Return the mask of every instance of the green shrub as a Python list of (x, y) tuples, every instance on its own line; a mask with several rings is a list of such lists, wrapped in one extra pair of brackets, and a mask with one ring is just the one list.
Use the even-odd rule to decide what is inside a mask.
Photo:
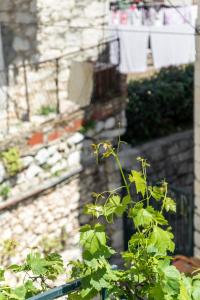
[(11, 190), (10, 186), (6, 184), (2, 184), (0, 187), (0, 196), (4, 199), (6, 200), (8, 197), (11, 191)]
[(39, 115), (47, 116), (52, 113), (56, 113), (56, 108), (55, 106), (47, 105), (43, 105), (40, 109), (38, 113), (39, 113)]
[(1, 155), (3, 162), (9, 175), (12, 176), (16, 175), (22, 168), (22, 165), (20, 157), (20, 153), (18, 148), (13, 147), (13, 148), (8, 149), (8, 150), (3, 152)]
[(170, 67), (161, 69), (159, 73), (149, 78), (133, 81), (130, 82), (128, 86), (128, 97), (129, 101), (126, 112), (128, 124), (127, 132), (125, 138), (129, 143), (134, 144), (160, 137), (192, 127), (193, 119), (193, 96), (194, 68), (192, 64), (184, 67)]

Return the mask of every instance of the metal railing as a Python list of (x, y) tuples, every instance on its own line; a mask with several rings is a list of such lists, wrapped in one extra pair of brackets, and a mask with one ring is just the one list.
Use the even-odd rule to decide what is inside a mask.
[[(56, 287), (45, 292), (39, 294), (28, 299), (31, 300), (51, 300), (63, 297), (68, 295), (80, 289), (81, 287), (81, 280), (75, 280), (75, 281)], [(106, 289), (102, 289), (102, 290), (99, 295), (101, 300), (106, 300), (107, 296), (106, 293)]]
[[(88, 60), (94, 62), (94, 85), (93, 98), (104, 98), (109, 89), (113, 88), (113, 74), (115, 75), (115, 71), (120, 61), (119, 38), (113, 38), (90, 47), (69, 53), (61, 56), (36, 63), (24, 63), (18, 66), (13, 66), (4, 70), (0, 70), (0, 114), (1, 130), (3, 122), (5, 129), (5, 134), (9, 133), (12, 126), (25, 121), (30, 121), (32, 116), (42, 115), (42, 109), (45, 105), (47, 111), (53, 112), (55, 114), (60, 114), (61, 100), (67, 100), (68, 83), (70, 66), (72, 61), (77, 59), (84, 61)], [(103, 84), (100, 82), (103, 77), (96, 74), (105, 72), (106, 68), (114, 70), (113, 72), (107, 71)], [(112, 57), (113, 48), (114, 50), (114, 61)], [(114, 80), (114, 82), (118, 82), (118, 80)], [(115, 88), (117, 90), (117, 84)]]

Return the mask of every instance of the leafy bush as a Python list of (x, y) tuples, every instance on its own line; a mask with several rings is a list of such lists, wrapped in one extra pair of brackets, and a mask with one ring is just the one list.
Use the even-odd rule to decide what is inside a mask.
[(56, 113), (56, 111), (57, 111), (55, 106), (47, 105), (43, 105), (40, 109), (38, 113), (39, 113), (39, 115), (47, 116), (52, 113)]
[[(133, 300), (200, 300), (200, 273), (191, 277), (187, 277), (179, 272), (171, 263), (174, 249), (173, 235), (170, 227), (165, 217), (166, 212), (176, 213), (176, 205), (174, 201), (168, 194), (168, 184), (164, 181), (154, 186), (148, 183), (147, 172), (149, 165), (145, 159), (139, 157), (138, 161), (141, 165), (141, 171), (132, 170), (127, 179), (124, 175), (118, 155), (120, 141), (116, 150), (110, 143), (101, 143), (93, 146), (96, 157), (107, 158), (114, 158), (123, 178), (123, 185), (112, 191), (106, 191), (99, 194), (94, 192), (95, 204), (90, 204), (85, 207), (85, 213), (92, 216), (94, 221), (80, 228), (80, 244), (83, 250), (83, 259), (71, 262), (71, 279), (81, 278), (81, 289), (73, 292), (68, 296), (69, 300), (93, 299), (103, 289), (107, 289), (107, 299), (120, 300), (120, 299)], [(23, 300), (49, 288), (49, 280), (55, 280), (60, 273), (64, 272), (63, 263), (59, 255), (55, 254), (50, 254), (44, 257), (38, 253), (28, 254), (26, 261), (23, 265), (12, 265), (9, 269), (15, 272), (25, 272), (26, 276), (21, 287), (11, 288), (4, 284), (4, 270), (0, 269), (0, 300), (6, 300), (10, 299)], [(121, 253), (124, 263), (120, 270), (113, 270), (109, 261), (116, 252), (109, 245), (109, 240), (106, 234), (105, 224), (114, 223), (116, 218), (121, 217), (125, 211), (134, 224), (135, 231), (128, 243), (128, 250)], [(134, 188), (139, 196), (139, 200), (134, 199), (129, 191)], [(158, 209), (153, 208), (155, 203), (160, 205)], [(123, 197), (120, 190), (124, 190)]]
[(8, 150), (3, 152), (1, 155), (3, 162), (9, 175), (12, 176), (16, 175), (22, 168), (22, 163), (20, 157), (20, 153), (18, 148), (13, 147), (13, 148), (8, 149)]
[(8, 197), (11, 191), (11, 190), (10, 186), (6, 184), (2, 184), (1, 186), (0, 184), (0, 195), (2, 198), (6, 200)]
[(193, 119), (193, 89), (194, 75), (193, 77), (194, 69), (192, 64), (184, 67), (170, 67), (161, 69), (159, 73), (150, 78), (143, 79), (130, 82), (128, 86), (128, 95), (129, 101), (126, 114), (127, 115), (128, 125), (127, 132), (125, 138), (128, 142), (133, 144), (160, 137), (179, 131), (186, 129), (184, 128), (192, 127)]

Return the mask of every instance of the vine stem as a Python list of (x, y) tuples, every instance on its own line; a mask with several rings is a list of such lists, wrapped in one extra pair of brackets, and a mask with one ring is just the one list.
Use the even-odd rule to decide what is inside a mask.
[(127, 192), (129, 197), (131, 198), (129, 185), (128, 184), (123, 171), (120, 161), (116, 153), (114, 152), (113, 151), (113, 155), (119, 168), (120, 172), (124, 182)]

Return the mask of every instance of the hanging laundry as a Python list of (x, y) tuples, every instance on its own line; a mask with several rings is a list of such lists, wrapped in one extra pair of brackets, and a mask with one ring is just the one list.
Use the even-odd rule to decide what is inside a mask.
[(128, 10), (129, 20), (129, 24), (136, 26), (141, 26), (143, 21), (143, 16), (142, 9), (138, 9), (136, 5), (132, 5)]
[(121, 73), (125, 73), (126, 74), (136, 72), (143, 72), (147, 70), (147, 53), (149, 37), (148, 27), (146, 26), (124, 26), (120, 25), (122, 26), (118, 26), (117, 30), (120, 41), (120, 65), (119, 69)]
[(119, 25), (120, 23), (120, 12), (118, 11), (111, 11), (110, 14), (110, 18), (109, 23), (115, 25)]
[(154, 64), (155, 68), (159, 68), (166, 67), (172, 65), (176, 65), (187, 64), (195, 61), (195, 43), (194, 30), (187, 24), (183, 24), (181, 25), (171, 25), (159, 27), (151, 27), (150, 32), (150, 40)]
[(192, 5), (193, 1), (194, 0), (173, 0), (169, 1), (172, 3), (170, 5), (168, 0), (164, 0), (164, 5), (170, 6), (169, 5), (179, 6)]
[(124, 11), (120, 11), (120, 24), (123, 25), (127, 25), (129, 21), (129, 16), (127, 11), (123, 10)]
[(190, 7), (191, 15), (191, 23), (194, 27), (196, 24), (196, 23), (198, 12), (198, 6), (197, 5), (193, 5)]
[(190, 23), (191, 21), (191, 6), (183, 6), (185, 7), (172, 8), (165, 8), (164, 11), (164, 24), (167, 25), (177, 25), (181, 24)]
[(143, 9), (143, 24), (147, 26), (160, 26), (164, 24), (164, 9), (159, 7), (155, 8), (153, 7), (149, 7), (151, 8), (147, 8)]
[(73, 61), (71, 65), (70, 75), (69, 80), (68, 86), (69, 94), (69, 99), (76, 104), (81, 107), (84, 107), (90, 104), (93, 88), (94, 65), (90, 62), (83, 62)]

